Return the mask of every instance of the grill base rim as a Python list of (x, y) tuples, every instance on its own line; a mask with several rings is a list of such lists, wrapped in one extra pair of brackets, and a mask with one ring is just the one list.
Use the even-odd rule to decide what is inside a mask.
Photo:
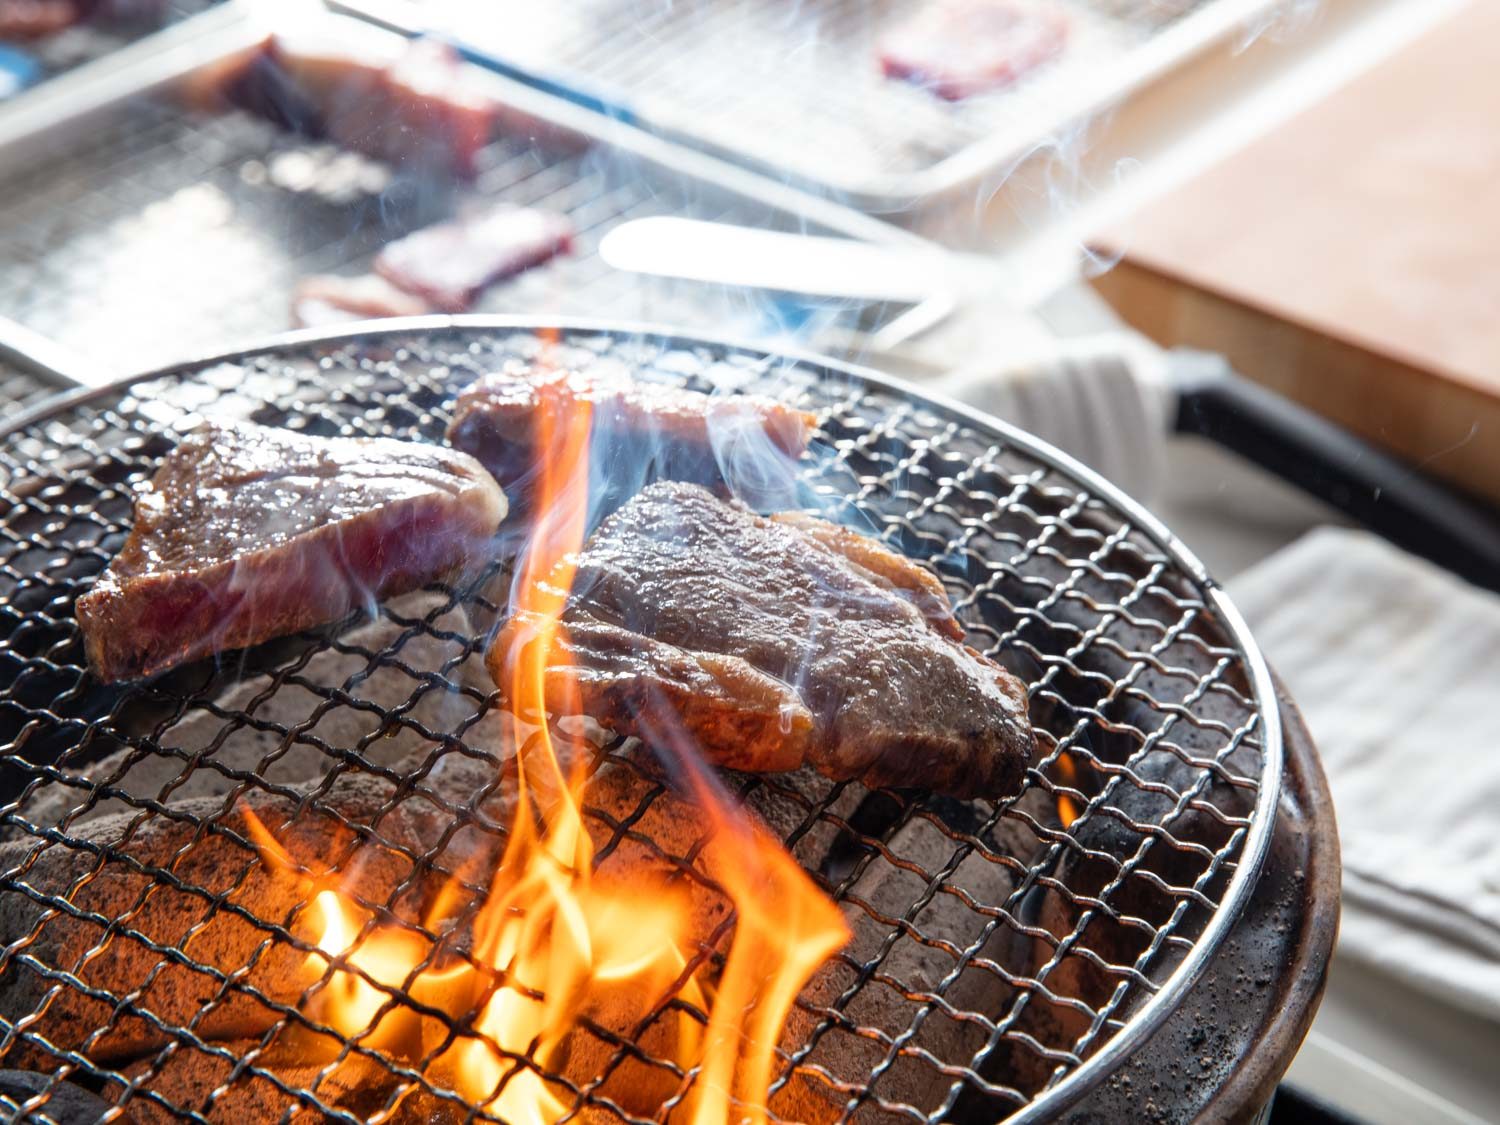
[(822, 377), (875, 387), (915, 403), (923, 403), (992, 435), (1078, 483), (1113, 506), (1201, 590), (1206, 604), (1220, 616), (1227, 633), (1244, 658), (1261, 724), (1265, 766), (1252, 819), (1235, 871), (1219, 907), (1185, 959), (1132, 1019), (1072, 1072), (1006, 1119), (1015, 1123), (1052, 1119), (1081, 1102), (1156, 1033), (1201, 977), (1248, 906), (1270, 847), (1280, 797), (1284, 750), (1279, 707), (1270, 671), (1237, 611), (1200, 562), (1157, 518), (1113, 485), (1065, 453), (1002, 420), (879, 371), (806, 352), (660, 325), (569, 317), (474, 315), (418, 317), (278, 334), (201, 359), (183, 361), (47, 400), (0, 427), (0, 440), (70, 408), (155, 378), (180, 377), (267, 353), (308, 348), (363, 344), (406, 335), (519, 332), (608, 338), (684, 348), (701, 347), (774, 361), (782, 360), (815, 370)]
[[(1320, 755), (1297, 705), (1273, 671), (1283, 721), (1286, 763), (1283, 779), (1287, 799), (1279, 805), (1275, 838), (1256, 894), (1230, 936), (1235, 940), (1261, 942), (1256, 957), (1223, 950), (1208, 972), (1213, 976), (1255, 960), (1275, 974), (1272, 983), (1251, 1003), (1230, 1011), (1232, 1023), (1215, 1025), (1228, 1032), (1238, 1051), (1221, 1082), (1208, 1082), (1201, 1103), (1190, 1107), (1174, 1104), (1175, 1120), (1259, 1121), (1314, 1022), (1321, 1004), (1341, 918), (1341, 853), (1332, 796)], [(1163, 1056), (1177, 1050), (1167, 1039), (1223, 1017), (1224, 1007), (1207, 979), (1193, 988), (1161, 1028), (1118, 1068), (1113, 1077), (1130, 1076), (1134, 1090), (1144, 1090), (1163, 1073)], [(1128, 1120), (1141, 1109), (1120, 1096), (1125, 1091), (1109, 1079), (1060, 1119), (1066, 1121)]]

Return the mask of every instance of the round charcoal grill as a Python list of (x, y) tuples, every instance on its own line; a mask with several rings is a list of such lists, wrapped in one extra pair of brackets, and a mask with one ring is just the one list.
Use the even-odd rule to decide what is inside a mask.
[[(0, 898), (0, 1066), (33, 1073), (24, 1095), (0, 1091), (12, 1118), (83, 1091), (123, 1106), (132, 1121), (264, 1118), (491, 1120), (404, 1056), (322, 1025), (300, 984), (288, 993), (276, 974), (310, 950), (300, 904), (278, 902), (238, 810), (249, 805), (286, 837), (320, 842), (331, 867), (368, 873), (393, 856), (401, 874), (387, 898), (360, 903), (385, 920), (418, 882), (452, 867), (443, 850), (462, 834), (499, 831), (483, 805), (504, 771), (489, 735), (496, 708), (480, 659), (508, 562), (460, 587), (436, 586), (321, 628), (123, 687), (101, 686), (87, 673), (72, 607), (125, 539), (134, 489), (200, 416), (237, 417), (313, 433), (441, 440), (457, 390), (504, 361), (623, 365), (637, 377), (709, 390), (775, 393), (820, 418), (800, 497), (807, 508), (873, 534), (941, 575), (971, 642), (1027, 681), (1041, 750), (1019, 796), (969, 802), (816, 779), (728, 775), (730, 783), (844, 909), (855, 938), (805, 989), (786, 1032), (772, 1110), (795, 1094), (798, 1120), (1038, 1121), (1085, 1107), (1161, 1037), (1249, 919), (1274, 834), (1283, 769), (1283, 711), (1265, 664), (1231, 605), (1184, 548), (1154, 518), (1089, 471), (1019, 431), (862, 370), (648, 329), (457, 318), (409, 321), (382, 331), (297, 337), (53, 401), (13, 423), (0, 451)], [(594, 760), (631, 773), (630, 805), (588, 809), (605, 854), (632, 847), (654, 849), (695, 879), (693, 842), (659, 838), (668, 791), (631, 746), (607, 744)], [(692, 1076), (607, 1028), (595, 1028), (603, 1046), (589, 1074), (548, 1074), (582, 1120), (647, 1120), (609, 1076), (642, 1066), (679, 1087)], [(453, 758), (494, 763), (488, 791), (446, 792), (442, 769)], [(391, 1009), (422, 1005), (403, 988), (379, 984)], [(1320, 972), (1326, 940), (1302, 958)]]

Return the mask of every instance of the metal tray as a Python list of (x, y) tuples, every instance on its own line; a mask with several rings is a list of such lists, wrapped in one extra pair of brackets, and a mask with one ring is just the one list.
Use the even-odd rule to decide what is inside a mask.
[(568, 212), (578, 229), (576, 252), (489, 289), (477, 311), (563, 313), (652, 320), (766, 338), (799, 339), (836, 352), (857, 348), (865, 333), (888, 329), (913, 306), (777, 298), (771, 294), (626, 274), (608, 267), (594, 252), (603, 233), (624, 219), (673, 214), (852, 238), (921, 245), (914, 236), (628, 129), (511, 81), (493, 79), (506, 108), (504, 133), (482, 155), (482, 171), (472, 186), (436, 184), (240, 113), (206, 117), (175, 105), (171, 84), (261, 33), (227, 4), (166, 33), (175, 36), (171, 50), (141, 54), (126, 65), (101, 59), (0, 110), (0, 313), (119, 373), (288, 327), (290, 292), (298, 278), (320, 272), (359, 273), (384, 242), (489, 198)]
[(875, 42), (881, 32), (910, 8), (900, 0), (660, 0), (644, 5), (605, 0), (533, 6), (522, 26), (502, 20), (503, 36), (474, 22), (471, 7), (448, 0), (328, 0), (332, 6), (409, 34), (428, 32), (449, 38), (503, 72), (650, 131), (877, 214), (900, 211), (975, 192), (1031, 153), (1075, 131), (1083, 121), (1158, 79), (1201, 52), (1270, 23), (1288, 0), (1056, 0), (1072, 20), (1069, 46), (1062, 59), (1004, 90), (952, 104), (906, 83), (883, 78), (876, 63)]

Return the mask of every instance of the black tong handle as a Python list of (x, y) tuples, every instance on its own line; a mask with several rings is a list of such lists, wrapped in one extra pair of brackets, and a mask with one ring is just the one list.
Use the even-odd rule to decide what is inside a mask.
[(1302, 406), (1234, 374), (1220, 356), (1180, 350), (1172, 354), (1172, 381), (1178, 392), (1176, 432), (1204, 437), (1308, 492), (1406, 551), (1427, 559), (1479, 586), (1500, 591), (1500, 517)]

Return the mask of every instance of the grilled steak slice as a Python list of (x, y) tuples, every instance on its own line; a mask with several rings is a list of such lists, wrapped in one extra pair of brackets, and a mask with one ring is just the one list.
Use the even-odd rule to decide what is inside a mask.
[[(858, 778), (871, 785), (920, 786), (961, 796), (1001, 797), (1017, 790), (1034, 748), (1023, 684), (963, 643), (937, 581), (919, 568), (857, 534), (802, 516), (765, 518), (694, 485), (662, 482), (647, 488), (603, 524), (580, 554), (559, 656), (549, 674), (549, 702), (564, 707), (572, 679), (584, 710), (608, 728), (662, 745), (683, 733), (718, 765), (753, 771), (782, 771), (808, 763), (835, 779)], [(508, 684), (507, 657), (536, 625), (519, 615), (501, 631), (486, 657), (490, 672), (503, 691)]]
[(134, 526), (123, 548), (76, 608), (90, 664), (102, 679), (115, 680), (153, 673), (176, 663), (251, 644), (338, 618), (363, 601), (415, 589), (481, 553), (506, 512), (505, 496), (480, 466), (465, 455), (437, 446), (384, 439), (320, 438), (241, 422), (204, 425), (183, 440), (140, 493), (135, 504)]
[(448, 432), (449, 442), (479, 460), (506, 487), (523, 482), (538, 461), (536, 420), (541, 397), (552, 392), (591, 405), (596, 462), (606, 476), (617, 477), (650, 461), (657, 476), (711, 482), (722, 480), (719, 457), (763, 460), (766, 453), (792, 461), (804, 452), (817, 419), (812, 415), (762, 395), (713, 396), (676, 387), (639, 381), (621, 372), (543, 371), (517, 365), (485, 376), (460, 394)]
[(881, 39), (878, 49), (881, 67), (887, 76), (917, 83), (942, 98), (955, 101), (1009, 85), (1062, 52), (1068, 36), (1068, 20), (1056, 7), (1033, 0), (943, 0), (921, 7)]
[(396, 286), (423, 299), (444, 312), (466, 312), (487, 285), (545, 262), (571, 248), (573, 228), (566, 216), (553, 212), (502, 204), (482, 214), (470, 218), (440, 223), (417, 231), (385, 246), (373, 262), (375, 271)]

